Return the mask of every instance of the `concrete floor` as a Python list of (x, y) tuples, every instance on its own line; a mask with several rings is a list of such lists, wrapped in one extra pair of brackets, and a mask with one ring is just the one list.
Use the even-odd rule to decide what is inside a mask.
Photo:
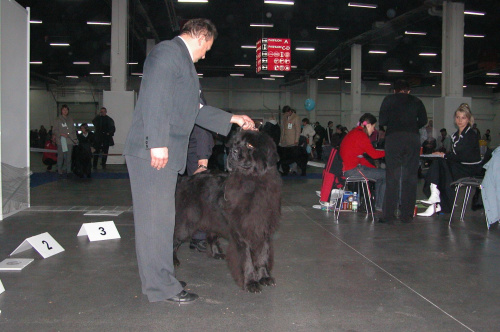
[[(278, 285), (257, 294), (246, 293), (235, 285), (224, 262), (211, 259), (184, 246), (178, 251), (182, 266), (177, 271), (178, 278), (188, 283), (187, 289), (201, 295), (195, 303), (180, 306), (172, 303), (149, 303), (141, 292), (134, 247), (134, 234), (129, 181), (124, 179), (58, 180), (31, 189), (32, 207), (0, 222), (0, 260), (6, 258), (25, 238), (48, 231), (65, 249), (63, 253), (44, 259), (32, 249), (13, 256), (36, 259), (21, 272), (0, 272), (0, 279), (7, 290), (0, 297), (0, 331), (343, 331), (500, 331), (500, 291), (497, 284), (500, 279), (500, 234), (497, 224), (487, 231), (483, 211), (467, 211), (465, 223), (456, 220), (448, 227), (448, 214), (427, 218), (419, 217), (411, 224), (388, 225), (373, 223), (362, 213), (341, 213), (340, 220), (335, 222), (332, 213), (310, 208), (318, 202), (314, 191), (320, 188), (321, 180), (296, 177), (284, 179), (281, 227), (275, 237), (275, 266), (273, 273)], [(87, 238), (76, 236), (83, 222), (114, 220), (121, 236), (119, 240), (89, 242)], [(99, 208), (125, 211), (117, 217), (85, 217), (82, 210)], [(111, 166), (105, 172), (125, 172), (124, 166)]]

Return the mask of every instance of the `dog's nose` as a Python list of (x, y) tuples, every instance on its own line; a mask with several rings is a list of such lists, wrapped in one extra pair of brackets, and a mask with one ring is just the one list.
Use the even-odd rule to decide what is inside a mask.
[(239, 152), (239, 150), (235, 148), (233, 150), (232, 148), (231, 154), (232, 158), (236, 160), (238, 160)]

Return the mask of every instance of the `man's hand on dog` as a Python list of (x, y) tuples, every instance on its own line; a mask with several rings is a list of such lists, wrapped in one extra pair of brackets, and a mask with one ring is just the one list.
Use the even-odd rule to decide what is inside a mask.
[(251, 118), (245, 115), (233, 115), (230, 122), (238, 124), (243, 130), (257, 130), (257, 127), (256, 129), (255, 124)]

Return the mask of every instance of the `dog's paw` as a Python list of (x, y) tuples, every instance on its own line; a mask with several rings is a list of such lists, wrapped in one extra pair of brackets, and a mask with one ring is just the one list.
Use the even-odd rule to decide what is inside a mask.
[(274, 286), (276, 285), (275, 280), (274, 278), (270, 277), (264, 277), (259, 280), (260, 285), (267, 286)]
[(258, 282), (254, 281), (250, 281), (252, 282), (248, 282), (245, 286), (245, 288), (248, 292), (255, 293), (259, 293), (261, 292), (261, 288)]
[(213, 258), (219, 260), (223, 260), (227, 257), (226, 256), (225, 254), (217, 253), (213, 255)]

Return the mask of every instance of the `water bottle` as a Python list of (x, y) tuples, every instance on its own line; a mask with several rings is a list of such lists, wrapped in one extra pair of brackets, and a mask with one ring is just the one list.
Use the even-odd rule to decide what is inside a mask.
[(354, 192), (353, 197), (352, 206), (352, 210), (353, 212), (357, 212), (358, 208), (358, 201), (357, 192)]

